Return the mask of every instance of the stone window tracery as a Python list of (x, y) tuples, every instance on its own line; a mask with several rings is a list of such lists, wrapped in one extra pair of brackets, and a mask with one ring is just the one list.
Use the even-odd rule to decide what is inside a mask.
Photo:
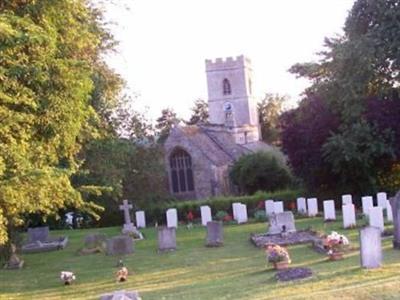
[(185, 150), (181, 149), (176, 149), (171, 155), (169, 160), (171, 172), (171, 178), (172, 190), (174, 193), (178, 193), (194, 191), (194, 185), (192, 165), (191, 157)]
[(230, 95), (231, 93), (231, 86), (229, 81), (226, 77), (223, 81), (223, 95)]

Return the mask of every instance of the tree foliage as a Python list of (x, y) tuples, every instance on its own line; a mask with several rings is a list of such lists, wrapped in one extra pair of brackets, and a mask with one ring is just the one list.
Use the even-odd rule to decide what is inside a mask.
[[(100, 72), (112, 74), (101, 61), (101, 54), (113, 45), (112, 38), (104, 27), (100, 13), (87, 5), (86, 1), (53, 1), (49, 0), (37, 1), (16, 1), (8, 0), (0, 2), (0, 142), (0, 244), (7, 242), (7, 230), (23, 223), (23, 214), (38, 213), (44, 216), (57, 214), (58, 209), (70, 206), (93, 213), (100, 208), (91, 202), (85, 202), (79, 190), (89, 190), (84, 187), (73, 187), (69, 177), (78, 170), (80, 163), (77, 156), (82, 144), (95, 134), (99, 118), (95, 111), (95, 98), (106, 106), (108, 97), (104, 95), (108, 85), (108, 76), (103, 77), (104, 87), (94, 97), (95, 78)], [(113, 80), (117, 80), (118, 76), (111, 76)]]
[(208, 123), (208, 119), (209, 115), (208, 110), (208, 104), (205, 100), (201, 99), (197, 99), (194, 103), (194, 106), (191, 108), (192, 114), (189, 120), (190, 121), (185, 122), (189, 125), (192, 125), (200, 123)]
[(168, 136), (170, 131), (175, 124), (179, 123), (180, 120), (178, 119), (177, 115), (174, 110), (170, 108), (166, 108), (161, 111), (161, 115), (156, 121), (156, 123), (155, 127), (157, 130), (158, 138), (158, 142), (162, 144), (163, 143), (164, 143)]
[(240, 187), (241, 191), (250, 194), (252, 194), (259, 190), (268, 191), (274, 191), (288, 187), (291, 182), (291, 174), (283, 156), (278, 152), (268, 151), (270, 152), (256, 152), (256, 153), (243, 156), (237, 160), (232, 168), (230, 175), (234, 183)]
[[(399, 88), (399, 50), (400, 42), (397, 37), (400, 30), (400, 1), (396, 0), (357, 0), (353, 6), (346, 21), (343, 36), (325, 40), (326, 51), (321, 52), (321, 61), (317, 63), (296, 64), (290, 69), (293, 73), (311, 80), (312, 84), (306, 91), (307, 95), (320, 98), (327, 105), (327, 109), (339, 118), (340, 126), (329, 134), (318, 149), (323, 151), (322, 164), (326, 165), (326, 169), (331, 170), (332, 178), (341, 178), (337, 180), (324, 182), (332, 187), (344, 187), (355, 192), (362, 193), (376, 191), (377, 175), (382, 168), (396, 162), (395, 154), (397, 146), (400, 142), (398, 138), (398, 126), (376, 121), (384, 119), (383, 115), (376, 115), (380, 113), (387, 115), (387, 111), (377, 109), (373, 111), (368, 99), (374, 98), (385, 107), (390, 103), (398, 108), (399, 104), (397, 96)], [(291, 164), (293, 159), (289, 154)]]

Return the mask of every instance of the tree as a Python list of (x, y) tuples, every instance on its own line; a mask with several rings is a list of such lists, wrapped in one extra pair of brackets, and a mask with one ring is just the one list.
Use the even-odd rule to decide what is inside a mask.
[(157, 122), (155, 126), (155, 127), (158, 131), (158, 142), (162, 144), (163, 143), (164, 143), (168, 136), (170, 131), (174, 125), (179, 123), (180, 120), (178, 119), (176, 114), (173, 109), (169, 108), (168, 108), (161, 110), (161, 116), (155, 121)]
[(259, 122), (260, 122), (262, 137), (263, 141), (270, 144), (279, 145), (280, 143), (280, 139), (279, 118), (283, 111), (283, 107), (284, 103), (288, 100), (288, 96), (284, 96), (269, 94), (265, 94), (264, 99), (258, 103)]
[(101, 14), (87, 5), (85, 1), (54, 1), (48, 0), (38, 1), (29, 0), (25, 1), (1, 1), (0, 6), (0, 79), (2, 83), (0, 89), (0, 244), (7, 243), (9, 231), (23, 223), (25, 214), (37, 213), (44, 217), (57, 214), (60, 208), (73, 207), (95, 214), (101, 208), (90, 201), (84, 201), (84, 196), (100, 190), (92, 186), (73, 186), (69, 177), (78, 171), (80, 163), (77, 156), (83, 143), (92, 138), (95, 133), (98, 117), (92, 104), (95, 83), (94, 78), (99, 71), (102, 53), (111, 47), (114, 41), (104, 27)]
[(185, 122), (189, 125), (192, 125), (200, 123), (208, 123), (208, 119), (209, 115), (208, 110), (208, 103), (202, 99), (198, 99), (194, 102), (194, 106), (190, 109), (192, 110), (192, 114), (189, 121)]
[(289, 168), (287, 166), (283, 156), (278, 152), (258, 152), (243, 156), (235, 162), (230, 173), (233, 183), (239, 186), (242, 192), (252, 194), (259, 190), (268, 191), (273, 191), (290, 186), (291, 180), (291, 176)]

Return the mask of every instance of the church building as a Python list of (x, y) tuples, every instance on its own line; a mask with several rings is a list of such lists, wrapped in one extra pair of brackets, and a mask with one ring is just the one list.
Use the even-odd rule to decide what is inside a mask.
[(166, 166), (168, 174), (170, 194), (180, 199), (201, 199), (214, 196), (234, 194), (236, 190), (230, 180), (229, 173), (230, 168), (240, 156), (258, 151), (266, 151), (271, 150), (270, 146), (262, 142), (257, 109), (257, 100), (253, 94), (252, 87), (253, 74), (250, 60), (242, 55), (235, 58), (229, 57), (225, 59), (205, 60), (208, 90), (208, 98), (209, 118), (208, 123), (186, 126), (177, 125), (171, 131), (164, 145)]

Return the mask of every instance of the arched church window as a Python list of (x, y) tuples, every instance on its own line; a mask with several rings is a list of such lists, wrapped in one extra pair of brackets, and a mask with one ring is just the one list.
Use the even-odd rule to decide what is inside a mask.
[(192, 165), (191, 156), (187, 152), (182, 149), (177, 148), (171, 155), (169, 160), (171, 172), (171, 179), (172, 189), (174, 193), (178, 193), (194, 191), (194, 183)]
[(231, 93), (231, 86), (229, 81), (226, 77), (223, 81), (223, 95), (230, 95)]

